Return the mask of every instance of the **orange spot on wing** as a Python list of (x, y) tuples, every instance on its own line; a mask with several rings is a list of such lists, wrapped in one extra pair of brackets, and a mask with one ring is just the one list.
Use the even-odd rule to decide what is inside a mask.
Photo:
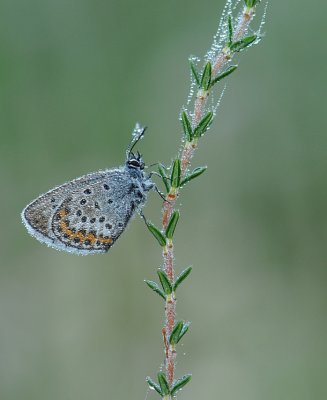
[(80, 231), (77, 231), (76, 235), (75, 233), (75, 237), (80, 239), (80, 241), (84, 241), (84, 236)]
[(90, 241), (90, 242), (93, 246), (94, 242), (98, 239), (97, 238), (94, 234), (90, 233), (86, 236), (85, 236), (84, 240), (86, 240)]
[(59, 214), (62, 219), (64, 217), (68, 214), (67, 213), (65, 209), (60, 209)]
[(106, 238), (98, 238), (98, 240), (102, 243), (107, 244), (111, 244), (113, 243), (113, 239), (109, 237), (110, 238), (104, 239)]
[(75, 236), (74, 232), (70, 229), (69, 228), (65, 221), (60, 221), (59, 225), (61, 229), (64, 233), (65, 234), (66, 234), (71, 238), (75, 237)]

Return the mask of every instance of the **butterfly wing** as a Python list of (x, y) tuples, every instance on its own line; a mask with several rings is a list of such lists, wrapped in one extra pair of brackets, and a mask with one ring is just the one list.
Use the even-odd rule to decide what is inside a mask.
[(40, 241), (56, 249), (79, 254), (90, 254), (107, 252), (123, 231), (137, 207), (137, 203), (134, 199), (140, 197), (134, 194), (140, 192), (138, 182), (133, 182), (126, 172), (124, 168), (120, 168), (89, 174), (53, 189), (37, 198), (24, 209), (22, 215), (23, 221), (30, 234)]

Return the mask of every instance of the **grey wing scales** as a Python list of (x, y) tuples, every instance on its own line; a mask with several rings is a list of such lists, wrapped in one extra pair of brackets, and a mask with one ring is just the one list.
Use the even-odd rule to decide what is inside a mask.
[(112, 170), (102, 171), (86, 175), (82, 177), (55, 188), (40, 196), (26, 207), (23, 211), (22, 216), (23, 221), (30, 234), (40, 241), (56, 249), (83, 255), (107, 252), (112, 245), (118, 238), (125, 228), (136, 207), (133, 201), (135, 188), (139, 186), (126, 179), (126, 171), (122, 168)]

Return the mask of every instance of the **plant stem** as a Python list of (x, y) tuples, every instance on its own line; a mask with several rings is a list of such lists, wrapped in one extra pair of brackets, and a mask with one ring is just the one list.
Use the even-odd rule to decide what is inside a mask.
[(238, 21), (238, 23), (234, 33), (234, 41), (238, 40), (242, 37), (243, 37), (254, 15), (254, 8), (251, 8), (245, 7)]
[[(169, 343), (169, 337), (175, 325), (176, 319), (176, 302), (175, 293), (173, 292), (166, 297), (165, 310), (165, 324), (162, 331), (165, 348), (165, 365), (167, 380), (170, 387), (173, 383), (175, 378), (175, 369), (177, 353), (176, 352), (176, 346)], [(194, 129), (200, 122), (206, 110), (207, 100), (211, 91), (210, 87), (207, 91), (200, 87), (196, 94), (192, 116), (192, 128)], [(198, 144), (197, 138), (190, 141), (182, 141), (182, 147), (180, 156), (181, 164), (181, 180), (185, 177)], [(166, 196), (166, 200), (163, 202), (162, 213), (162, 231), (165, 231), (166, 227), (175, 208), (176, 201), (179, 195), (179, 188), (172, 188)], [(239, 17), (233, 36), (233, 40), (236, 41), (243, 38), (254, 15), (254, 8), (245, 7)], [(166, 245), (163, 250), (163, 268), (173, 286), (175, 277), (174, 261), (174, 248), (172, 240), (168, 240)], [(228, 47), (224, 47), (216, 56), (212, 63), (212, 77), (214, 78), (232, 58), (234, 54)], [(171, 395), (166, 397), (171, 400)]]

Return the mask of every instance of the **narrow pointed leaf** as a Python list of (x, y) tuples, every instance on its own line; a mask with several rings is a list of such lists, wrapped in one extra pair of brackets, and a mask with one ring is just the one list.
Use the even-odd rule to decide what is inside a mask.
[(175, 292), (176, 290), (180, 284), (184, 281), (191, 272), (193, 267), (189, 266), (180, 273), (176, 279), (175, 283), (173, 288)]
[(160, 245), (160, 246), (164, 247), (166, 244), (166, 239), (165, 237), (157, 227), (151, 223), (147, 223), (147, 226), (149, 230), (157, 240)]
[(212, 121), (213, 117), (213, 112), (208, 112), (204, 118), (200, 121), (196, 128), (195, 128), (193, 137), (195, 138), (199, 138), (201, 136), (205, 133), (209, 126)]
[(167, 194), (170, 190), (170, 183), (165, 171), (162, 165), (159, 164), (158, 169), (159, 173), (161, 176), (167, 192)]
[(210, 86), (211, 80), (212, 67), (210, 62), (207, 62), (207, 63), (205, 66), (202, 76), (200, 84), (200, 87), (205, 90), (208, 90)]
[(243, 50), (250, 45), (257, 39), (257, 35), (251, 35), (253, 36), (248, 36), (242, 39), (231, 44), (230, 49), (231, 51), (235, 52), (239, 52)]
[(157, 283), (152, 281), (146, 280), (143, 281), (152, 289), (152, 290), (158, 294), (165, 300), (166, 300), (166, 297), (164, 293), (160, 288)]
[(180, 214), (179, 211), (174, 211), (169, 221), (165, 232), (166, 236), (168, 239), (172, 239), (174, 234), (175, 229), (179, 219)]
[(171, 176), (171, 186), (175, 188), (178, 188), (180, 184), (181, 170), (181, 164), (179, 159), (176, 159), (173, 164)]
[(180, 185), (181, 187), (190, 181), (194, 179), (202, 174), (206, 171), (207, 167), (197, 167), (188, 175), (181, 181)]
[(245, 4), (248, 8), (251, 8), (257, 5), (260, 1), (261, 0), (244, 0)]
[(170, 389), (167, 381), (166, 376), (163, 372), (159, 372), (158, 375), (158, 382), (160, 386), (161, 392), (162, 390), (163, 395), (167, 395), (170, 394)]
[(193, 131), (191, 125), (191, 124), (188, 117), (186, 112), (184, 111), (181, 116), (181, 119), (185, 136), (186, 136), (188, 142), (191, 142), (192, 140)]
[(148, 384), (150, 387), (151, 388), (155, 390), (162, 396), (163, 396), (163, 393), (159, 385), (153, 381), (150, 377), (146, 377), (146, 380)]
[(228, 44), (231, 45), (233, 38), (233, 29), (232, 18), (230, 14), (228, 17)]
[(195, 65), (191, 62), (190, 61), (191, 70), (195, 80), (198, 87), (200, 87), (200, 81), (198, 73), (197, 73)]
[(182, 322), (184, 321), (178, 321), (175, 325), (170, 335), (169, 339), (169, 343), (173, 345), (177, 344), (179, 340), (181, 332), (183, 328), (184, 323)]
[(157, 273), (162, 286), (164, 292), (168, 295), (170, 295), (172, 292), (173, 291), (171, 282), (169, 280), (165, 272), (161, 270), (158, 270)]
[(215, 78), (213, 79), (211, 83), (211, 87), (232, 73), (236, 70), (238, 66), (236, 65), (230, 65), (225, 71), (220, 74)]
[(171, 391), (171, 395), (174, 395), (177, 391), (181, 389), (190, 381), (192, 376), (191, 374), (186, 374), (188, 375), (185, 375), (181, 378), (176, 381), (173, 385)]
[(179, 336), (178, 341), (180, 341), (184, 335), (185, 335), (189, 328), (190, 324), (191, 323), (187, 322), (183, 324), (183, 327), (181, 331)]

